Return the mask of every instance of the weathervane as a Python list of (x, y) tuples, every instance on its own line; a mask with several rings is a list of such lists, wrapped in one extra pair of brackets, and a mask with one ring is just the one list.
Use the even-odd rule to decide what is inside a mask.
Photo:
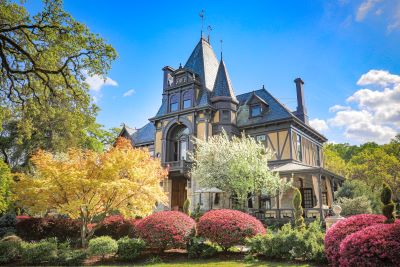
[(200, 10), (202, 11), (199, 13), (199, 15), (201, 19), (201, 37), (203, 37), (203, 33), (204, 19), (204, 10)]
[(207, 28), (208, 32), (208, 43), (210, 43), (210, 34), (212, 30), (212, 28), (209, 24)]

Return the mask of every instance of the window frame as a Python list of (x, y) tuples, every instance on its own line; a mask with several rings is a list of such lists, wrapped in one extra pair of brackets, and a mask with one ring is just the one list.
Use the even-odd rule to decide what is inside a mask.
[(224, 110), (220, 110), (220, 118), (221, 122), (230, 122), (230, 110), (226, 109), (222, 109)]
[(298, 134), (297, 135), (296, 139), (297, 151), (297, 157), (298, 161), (302, 162), (303, 161), (302, 140), (302, 136)]
[[(261, 104), (259, 103), (254, 104), (250, 105), (250, 117), (253, 118), (262, 116), (263, 109)], [(256, 108), (258, 107), (259, 111), (259, 114), (255, 115), (254, 114), (253, 110)]]
[[(174, 112), (179, 111), (179, 98), (177, 94), (172, 94), (169, 98), (169, 112)], [(176, 104), (176, 109), (172, 109), (173, 105), (175, 106)]]
[[(183, 109), (187, 109), (192, 107), (193, 105), (193, 96), (192, 91), (185, 91), (183, 94), (182, 101), (182, 105)], [(189, 102), (189, 106), (185, 106), (185, 103), (187, 103), (187, 101), (191, 101)]]

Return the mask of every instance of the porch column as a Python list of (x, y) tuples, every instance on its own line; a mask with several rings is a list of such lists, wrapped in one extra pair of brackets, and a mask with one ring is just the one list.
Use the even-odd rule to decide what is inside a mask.
[(317, 173), (319, 174), (312, 174), (313, 185), (314, 191), (317, 201), (317, 206), (320, 210), (320, 218), (322, 221), (324, 217), (323, 215), (322, 204), (322, 200), (321, 181), (321, 173)]
[(333, 200), (333, 194), (331, 182), (331, 177), (326, 177), (325, 179), (327, 191), (327, 194), (328, 206), (332, 206)]

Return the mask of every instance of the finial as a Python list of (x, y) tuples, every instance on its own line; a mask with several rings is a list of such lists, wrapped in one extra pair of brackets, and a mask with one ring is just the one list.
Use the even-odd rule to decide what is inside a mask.
[(209, 44), (210, 42), (210, 34), (212, 30), (212, 28), (209, 24), (207, 28), (208, 32), (208, 37), (207, 40)]
[(221, 38), (220, 43), (220, 49), (221, 51), (220, 50), (221, 56), (221, 62), (223, 59), (223, 41)]
[(265, 87), (263, 83), (262, 89), (265, 89)]
[(182, 64), (180, 62), (179, 68), (182, 68)]
[(203, 38), (203, 32), (204, 18), (204, 10), (202, 9), (199, 14), (199, 15), (201, 19), (201, 38)]

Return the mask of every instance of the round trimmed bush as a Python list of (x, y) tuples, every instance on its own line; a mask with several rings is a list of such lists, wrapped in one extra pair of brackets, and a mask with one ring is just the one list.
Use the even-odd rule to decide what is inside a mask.
[(13, 262), (20, 258), (22, 253), (22, 243), (23, 241), (18, 237), (14, 235), (13, 235), (5, 237), (1, 240), (0, 241), (0, 264), (3, 264)]
[(227, 249), (235, 245), (240, 245), (244, 244), (246, 238), (252, 237), (258, 234), (263, 234), (267, 232), (261, 222), (254, 217), (245, 213), (235, 210), (221, 209), (219, 210), (212, 210), (205, 213), (200, 219), (197, 227), (198, 231), (198, 235), (216, 243), (226, 250)]
[(382, 224), (370, 226), (348, 236), (343, 240), (340, 246), (340, 266), (348, 267), (349, 266), (400, 266), (400, 223), (394, 223), (392, 224)]
[(135, 233), (134, 220), (129, 220), (120, 215), (113, 215), (106, 217), (103, 221), (103, 223), (100, 228), (97, 229), (94, 234), (96, 236), (110, 236), (115, 239), (119, 239), (125, 236), (134, 237), (135, 237)]
[(182, 212), (174, 211), (164, 211), (155, 213), (143, 219), (136, 225), (136, 229), (138, 236), (144, 240), (149, 247), (162, 251), (166, 249), (179, 248), (185, 248), (189, 240), (195, 233), (195, 228), (196, 224), (194, 220)]
[(94, 238), (89, 241), (89, 243), (88, 247), (91, 255), (102, 256), (103, 258), (107, 255), (109, 254), (113, 254), (117, 253), (118, 249), (118, 246), (117, 241), (108, 236), (104, 236), (100, 237)]
[(57, 258), (57, 243), (56, 239), (50, 239), (48, 240), (43, 240), (34, 243), (30, 243), (24, 242), (22, 246), (23, 247), (22, 258), (26, 264), (31, 265), (46, 264), (54, 262)]
[(117, 241), (118, 245), (118, 250), (117, 254), (120, 259), (125, 260), (132, 260), (137, 258), (145, 248), (146, 244), (145, 243), (142, 239), (138, 238), (139, 239), (134, 239), (127, 237), (123, 237), (125, 238), (122, 238)]
[(361, 214), (349, 217), (334, 224), (326, 233), (324, 242), (325, 248), (325, 253), (328, 260), (331, 266), (339, 266), (340, 249), (340, 245), (343, 240), (349, 235), (358, 231), (362, 229), (376, 224), (380, 224), (384, 222), (386, 218), (382, 215), (368, 214)]

